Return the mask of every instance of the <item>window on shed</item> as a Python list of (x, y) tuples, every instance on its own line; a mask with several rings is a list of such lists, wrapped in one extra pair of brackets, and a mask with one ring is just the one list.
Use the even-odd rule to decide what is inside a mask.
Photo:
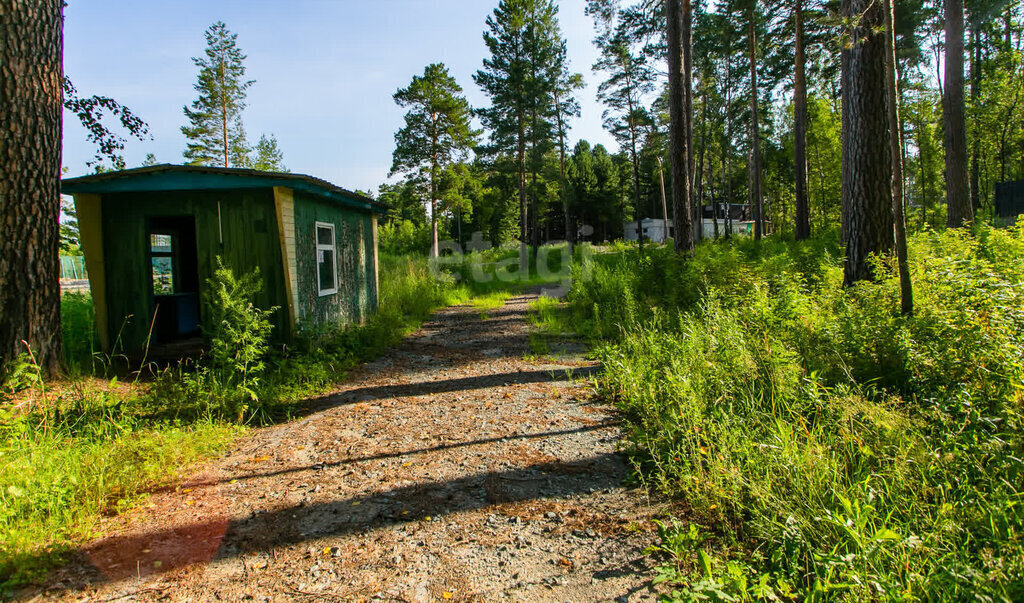
[(319, 295), (323, 296), (337, 293), (337, 279), (335, 245), (335, 229), (333, 224), (316, 222), (316, 246), (317, 274)]
[(171, 295), (175, 293), (175, 283), (174, 266), (175, 262), (173, 238), (171, 234), (154, 234), (150, 235), (153, 290), (154, 295)]

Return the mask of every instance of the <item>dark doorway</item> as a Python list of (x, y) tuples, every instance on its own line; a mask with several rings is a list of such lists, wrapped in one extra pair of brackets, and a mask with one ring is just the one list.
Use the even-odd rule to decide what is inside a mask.
[(167, 343), (192, 338), (199, 335), (200, 316), (199, 285), (195, 223), (192, 216), (150, 218), (148, 223), (149, 263), (151, 275), (151, 318), (153, 322), (153, 343)]

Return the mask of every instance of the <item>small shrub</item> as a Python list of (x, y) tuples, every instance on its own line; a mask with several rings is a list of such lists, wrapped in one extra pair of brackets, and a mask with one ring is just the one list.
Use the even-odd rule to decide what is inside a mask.
[(204, 300), (207, 308), (207, 326), (204, 333), (209, 342), (209, 372), (203, 369), (187, 377), (196, 380), (196, 389), (226, 390), (221, 405), (240, 419), (248, 401), (257, 402), (260, 377), (265, 367), (264, 360), (269, 348), (268, 340), (273, 327), (269, 318), (280, 308), (264, 310), (255, 307), (254, 299), (263, 288), (258, 269), (241, 277), (236, 277), (231, 269), (224, 267), (218, 257), (217, 267), (212, 278), (208, 279)]

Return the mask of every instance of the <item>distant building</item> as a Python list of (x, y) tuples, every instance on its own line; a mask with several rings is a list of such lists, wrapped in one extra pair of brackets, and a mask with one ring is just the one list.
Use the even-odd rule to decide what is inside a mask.
[(74, 195), (100, 343), (104, 350), (135, 354), (143, 348), (185, 343), (196, 339), (204, 320), (203, 293), (219, 259), (239, 275), (259, 268), (264, 287), (255, 303), (261, 308), (279, 307), (273, 317), (275, 340), (287, 341), (303, 327), (321, 328), (362, 321), (377, 308), (377, 216), (387, 209), (374, 200), (310, 176), (232, 168), (161, 165), (62, 180), (62, 192)]
[[(661, 219), (645, 218), (641, 223), (644, 239), (654, 242), (659, 243), (663, 242), (672, 237), (673, 229), (672, 219), (667, 221)], [(624, 222), (624, 240), (629, 241), (637, 241), (637, 225), (636, 221)]]
[[(750, 218), (747, 204), (728, 204), (707, 205), (703, 206), (703, 217), (701, 225), (703, 238), (709, 239), (716, 237), (716, 212), (717, 214), (717, 233), (719, 237), (729, 234), (736, 236), (753, 236), (754, 223)], [(645, 218), (641, 223), (645, 240), (660, 243), (674, 236), (673, 220), (666, 221), (661, 219)], [(623, 223), (624, 235), (624, 241), (637, 241), (637, 221), (628, 221)], [(770, 232), (767, 223), (766, 230)]]

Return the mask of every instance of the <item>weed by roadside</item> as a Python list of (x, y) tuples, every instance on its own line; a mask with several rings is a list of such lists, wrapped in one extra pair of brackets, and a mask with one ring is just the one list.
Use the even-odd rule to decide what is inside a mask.
[(910, 243), (917, 312), (912, 318), (899, 316), (899, 290), (893, 267), (881, 262), (879, 282), (843, 289), (839, 253), (824, 239), (803, 243), (777, 241), (709, 242), (698, 247), (695, 259), (683, 263), (666, 250), (653, 248), (641, 258), (632, 250), (593, 257), (591, 266), (573, 268), (578, 277), (569, 296), (573, 325), (582, 333), (597, 336), (604, 370), (599, 388), (628, 418), (628, 449), (641, 479), (653, 489), (687, 501), (690, 522), (706, 526), (694, 537), (690, 523), (662, 527), (663, 581), (675, 587), (666, 600), (848, 599), (1019, 600), (1024, 596), (1024, 516), (1022, 509), (1024, 375), (1024, 286), (1019, 259), (1024, 251), (1024, 227), (1004, 232), (983, 227), (977, 234), (954, 231), (917, 234)]

